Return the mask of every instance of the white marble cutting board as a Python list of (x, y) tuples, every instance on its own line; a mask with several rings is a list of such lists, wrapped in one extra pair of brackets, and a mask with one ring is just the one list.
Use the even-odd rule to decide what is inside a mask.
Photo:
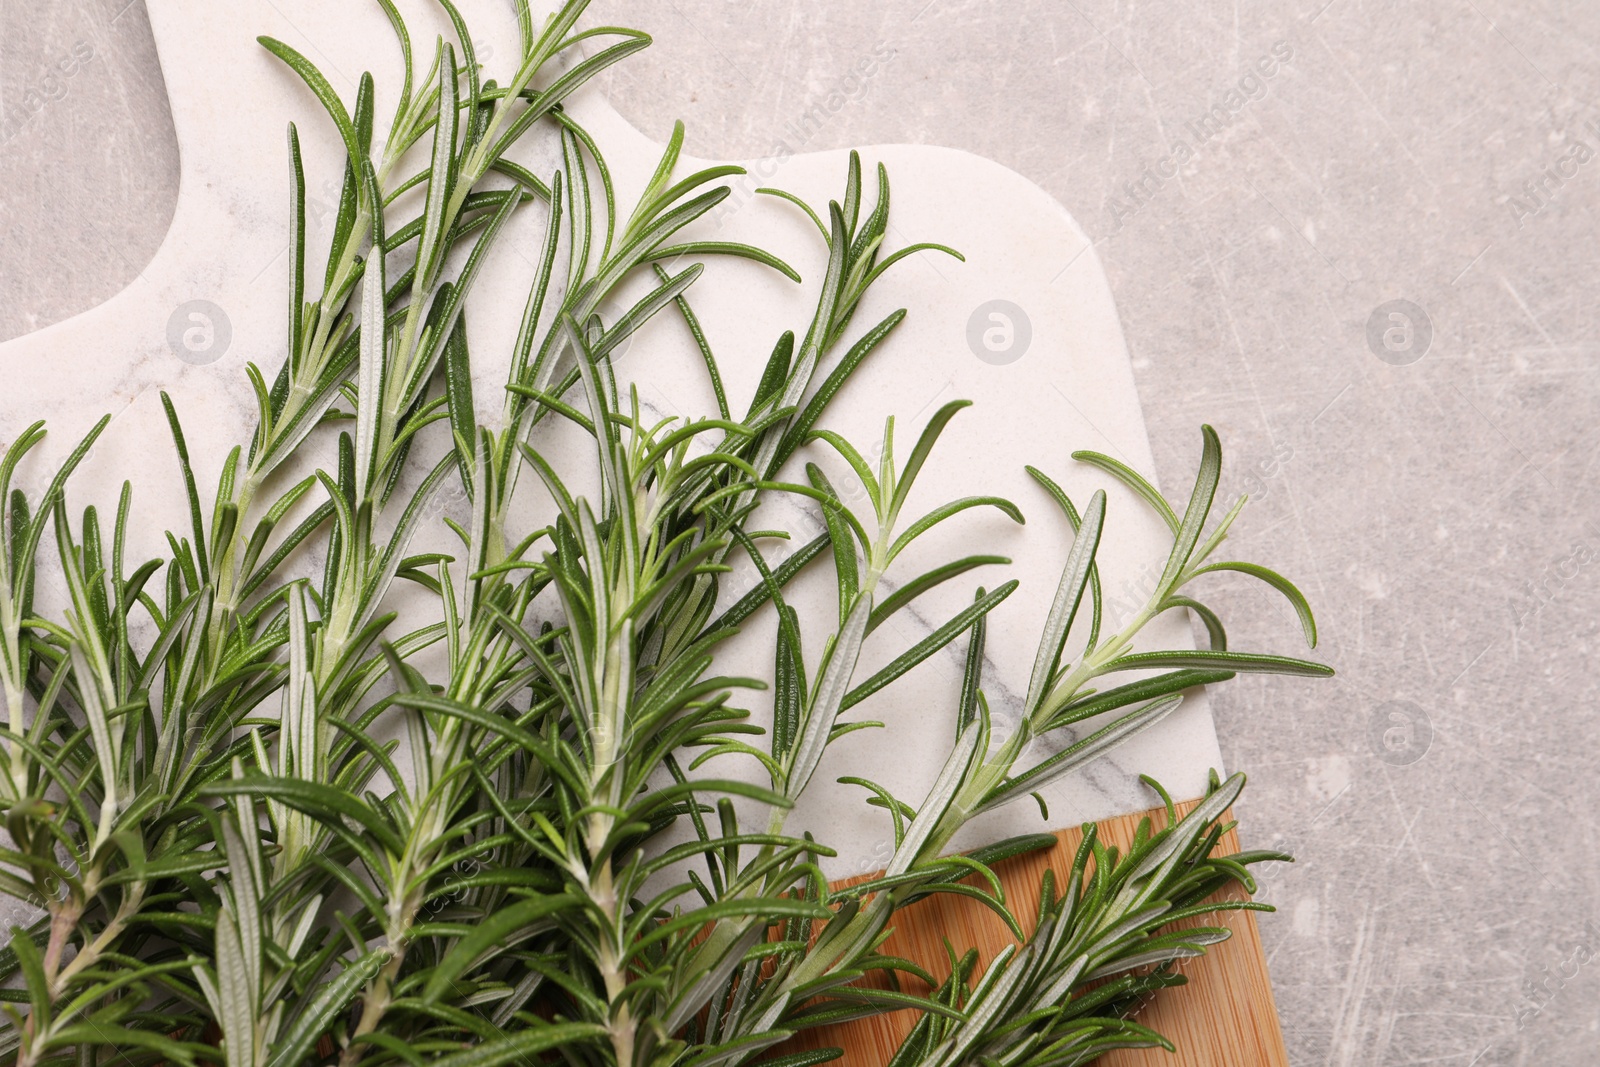
[[(1107, 589), (1129, 602), (1164, 556), (1166, 529), (1127, 491), (1068, 459), (1074, 448), (1101, 449), (1150, 474), (1153, 464), (1120, 326), (1105, 275), (1086, 235), (1048, 194), (1000, 165), (951, 149), (896, 145), (863, 149), (865, 162), (887, 164), (894, 188), (890, 249), (926, 239), (959, 247), (966, 263), (925, 252), (901, 264), (877, 285), (852, 326), (856, 333), (902, 305), (911, 315), (836, 404), (829, 424), (869, 453), (892, 413), (902, 458), (926, 417), (951, 398), (976, 401), (948, 430), (907, 512), (968, 492), (1006, 495), (1025, 511), (1027, 527), (975, 511), (926, 541), (923, 560), (987, 550), (1013, 557), (1013, 567), (967, 574), (873, 636), (856, 677), (862, 678), (970, 600), (973, 587), (1020, 577), (1023, 586), (991, 616), (986, 685), (998, 717), (1014, 713), (1071, 533), (1057, 510), (1022, 470), (1030, 462), (1056, 477), (1080, 503), (1102, 486), (1111, 499), (1100, 564)], [(166, 241), (129, 287), (92, 311), (1, 345), (0, 439), (43, 416), (52, 433), (23, 480), (35, 484), (102, 413), (115, 419), (70, 488), (71, 503), (112, 509), (123, 478), (136, 486), (134, 559), (162, 551), (162, 530), (186, 527), (178, 477), (158, 394), (165, 388), (179, 406), (201, 478), (214, 480), (228, 449), (246, 438), (254, 416), (243, 368), (248, 359), (273, 374), (282, 358), (287, 296), (288, 171), (283, 131), (295, 120), (305, 149), (311, 249), (326, 245), (343, 154), (336, 136), (309, 91), (254, 39), (263, 32), (288, 42), (316, 61), (348, 103), (363, 69), (376, 76), (381, 131), (399, 83), (399, 56), (377, 4), (273, 0), (147, 0), (182, 158), (179, 200)], [(715, 261), (689, 295), (719, 357), (734, 406), (743, 405), (780, 330), (803, 331), (814, 306), (824, 253), (814, 227), (787, 204), (749, 194), (758, 185), (778, 185), (818, 205), (842, 194), (847, 153), (834, 150), (745, 163), (753, 173), (699, 232), (771, 247), (804, 275), (800, 286), (745, 262)], [(829, 785), (838, 775), (864, 774), (916, 804), (950, 745), (962, 641), (851, 713), (889, 725), (850, 736), (830, 751), (792, 828), (809, 827), (842, 851), (829, 873), (840, 876), (880, 868), (888, 857), (888, 822), (858, 791)], [(1147, 808), (1153, 799), (1135, 777), (1152, 773), (1178, 796), (1198, 796), (1220, 756), (1203, 694), (1099, 764), (1047, 790), (1053, 827)], [(497, 415), (505, 361), (545, 220), (536, 204), (511, 221), (468, 308), (482, 418)], [(684, 330), (668, 313), (632, 344), (620, 370), (639, 377), (644, 401), (664, 413), (705, 414), (712, 404)], [(626, 212), (659, 158), (660, 144), (625, 123), (591, 87), (568, 104), (605, 150)], [(509, 5), (477, 0), (461, 4), (490, 75), (506, 78), (516, 45)], [(969, 345), (969, 328), (980, 308), (998, 299), (1021, 310), (1030, 338), (1005, 354)], [(1037, 807), (1025, 802), (973, 826), (958, 846), (1042, 827)], [(827, 574), (817, 574), (799, 599), (815, 657), (834, 598)], [(401, 3), (425, 65), (434, 33), (449, 33), (441, 12), (425, 3)], [(730, 652), (746, 672), (770, 675), (770, 632), (756, 626)], [(1191, 647), (1186, 619), (1170, 616), (1149, 628), (1144, 647)], [(627, 22), (625, 6), (596, 0), (588, 21)], [(800, 510), (780, 508), (777, 520), (804, 534), (816, 524)], [(536, 151), (519, 157), (547, 175), (554, 158)]]

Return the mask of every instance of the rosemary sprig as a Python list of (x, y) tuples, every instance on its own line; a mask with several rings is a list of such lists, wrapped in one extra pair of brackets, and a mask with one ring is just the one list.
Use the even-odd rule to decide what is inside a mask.
[[(1207, 427), (1196, 486), (1181, 515), (1136, 474), (1103, 455), (1079, 453), (1148, 500), (1174, 538), (1154, 595), (1119, 631), (1104, 636), (1096, 553), (1106, 515), (1103, 493), (1080, 512), (1051, 479), (1032, 472), (1075, 530), (1016, 732), (996, 740), (981, 676), (986, 615), (1018, 585), (1005, 579), (866, 679), (856, 677), (862, 649), (880, 627), (929, 590), (1007, 560), (968, 554), (907, 576), (896, 561), (926, 531), (980, 507), (1022, 521), (1014, 502), (972, 495), (910, 520), (901, 512), (961, 401), (938, 410), (899, 463), (890, 419), (876, 466), (826, 425), (829, 405), (904, 319), (903, 309), (862, 330), (853, 321), (869, 289), (896, 263), (937, 243), (890, 249), (890, 178), (851, 155), (841, 198), (821, 209), (768, 189), (815, 220), (828, 254), (811, 321), (777, 338), (753, 397), (737, 406), (689, 302), (706, 256), (739, 255), (801, 280), (769, 250), (697, 237), (694, 224), (729, 195), (730, 166), (680, 175), (681, 125), (635, 204), (619, 205), (601, 146), (561, 105), (587, 79), (649, 43), (637, 30), (580, 26), (587, 0), (570, 0), (540, 25), (518, 0), (519, 50), (504, 85), (485, 77), (461, 13), (439, 0), (454, 30), (420, 71), (405, 21), (381, 0), (403, 58), (403, 81), (382, 142), (370, 76), (347, 107), (311, 61), (281, 42), (262, 39), (315, 96), (341, 137), (345, 180), (317, 296), (309, 296), (303, 165), (296, 130), (289, 129), (290, 303), (282, 364), (274, 376), (249, 365), (258, 422), (211, 487), (198, 484), (174, 401), (164, 398), (190, 521), (157, 560), (127, 559), (135, 487), (123, 485), (108, 539), (97, 507), (68, 510), (68, 479), (106, 422), (89, 432), (36, 501), (12, 484), (44, 429), (31, 426), (0, 458), (0, 687), (8, 711), (0, 742), (0, 891), (39, 911), (0, 954), (0, 1055), (13, 1064), (502, 1064), (532, 1058), (621, 1067), (735, 1067), (810, 1025), (910, 1006), (925, 1013), (894, 1063), (1076, 1064), (1115, 1045), (1164, 1042), (1119, 1014), (1141, 995), (1179, 980), (1169, 966), (1223, 935), (1170, 924), (1231, 906), (1211, 894), (1268, 854), (1215, 855), (1241, 776), (1219, 783), (1193, 813), (1142, 830), (1125, 858), (1087, 838), (1069, 878), (1028, 918), (1007, 905), (992, 864), (1054, 840), (1034, 834), (959, 856), (944, 851), (970, 817), (1039, 789), (1169, 712), (1185, 689), (1253, 670), (1318, 676), (1316, 663), (1229, 649), (1221, 621), (1189, 591), (1203, 574), (1242, 571), (1288, 595), (1314, 645), (1312, 613), (1292, 583), (1259, 565), (1213, 559), (1242, 503), (1212, 521), (1221, 445)], [(849, 780), (888, 814), (896, 847), (886, 873), (844, 892), (830, 889), (818, 864), (829, 845), (785, 829), (830, 744), (862, 744), (846, 711), (963, 636), (969, 651), (949, 758), (929, 794), (914, 806), (867, 779)], [(545, 228), (496, 424), (478, 422), (466, 304), (500, 280), (487, 259), (513, 213), (544, 211)], [(1020, 945), (988, 963), (953, 952), (944, 975), (879, 953), (895, 913), (937, 893), (971, 896), (1004, 918)], [(691, 330), (718, 403), (715, 413), (650, 422), (614, 356), (669, 309)], [(825, 533), (772, 562), (751, 517), (775, 493), (815, 507)], [(733, 676), (716, 657), (725, 640), (766, 610), (778, 618), (771, 678)], [(1211, 638), (1201, 651), (1140, 650), (1142, 627), (1171, 609), (1194, 612)], [(822, 576), (828, 556), (839, 613), (817, 634), (786, 601), (792, 584)], [(868, 508), (852, 512), (815, 463), (793, 471), (807, 442), (830, 447), (868, 489)], [(34, 603), (47, 526), (66, 581), (66, 604)], [(765, 785), (701, 774), (707, 760), (731, 755), (764, 768)], [(456, 553), (412, 552), (414, 537), (436, 518), (461, 541)], [(543, 137), (561, 164), (539, 177), (507, 152)], [(548, 418), (570, 421), (593, 445), (587, 456), (551, 447)], [(1019, 767), (1032, 738), (1080, 730), (1056, 755)], [(471, 514), (437, 517), (430, 498), (458, 480)], [(518, 482), (526, 465), (550, 506), (530, 524)], [(749, 567), (756, 586), (717, 614), (729, 573)], [(772, 699), (770, 731), (734, 702)], [(917, 975), (928, 996), (870, 979)], [(737, 798), (762, 810), (760, 828), (741, 827)], [(1102, 677), (1153, 669), (1155, 675), (1101, 689)], [(598, 491), (572, 491), (592, 468)]]

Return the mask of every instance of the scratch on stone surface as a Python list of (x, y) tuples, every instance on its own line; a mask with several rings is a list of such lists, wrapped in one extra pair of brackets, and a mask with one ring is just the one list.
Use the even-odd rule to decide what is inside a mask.
[(1441, 193), (1438, 184), (1422, 165), (1399, 134), (1393, 127), (1388, 118), (1367, 93), (1359, 81), (1350, 73), (1349, 69), (1332, 50), (1324, 48), (1328, 58), (1332, 59), (1347, 82), (1368, 106), (1373, 114), (1390, 135), (1420, 176), (1427, 182), (1436, 201)]
[(1357, 927), (1336, 1017), (1334, 1034), (1325, 1063), (1349, 1067), (1357, 1062), (1355, 1057), (1360, 1045), (1362, 1015), (1377, 960), (1374, 945), (1377, 918), (1371, 902), (1363, 904), (1362, 917)]
[(1547, 347), (1553, 349), (1558, 347), (1556, 343), (1551, 337), (1538, 317), (1533, 312), (1515, 286), (1501, 274), (1499, 278), (1502, 285), (1534, 326), (1544, 341)]
[(1398, 794), (1392, 776), (1386, 776), (1385, 781), (1392, 804), (1399, 819), (1404, 825), (1404, 831), (1399, 841), (1394, 844), (1394, 861), (1398, 861), (1401, 854), (1408, 846), (1415, 852), (1417, 861), (1415, 869), (1428, 883), (1430, 889), (1438, 892), (1439, 886), (1435, 880), (1422, 847), (1415, 841), (1413, 832), (1425, 809), (1420, 804), (1408, 822), (1405, 817), (1401, 799)]

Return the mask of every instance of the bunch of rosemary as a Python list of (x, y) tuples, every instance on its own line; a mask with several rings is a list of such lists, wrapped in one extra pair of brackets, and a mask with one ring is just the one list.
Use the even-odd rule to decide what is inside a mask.
[[(937, 411), (900, 463), (889, 423), (876, 466), (824, 425), (829, 403), (904, 317), (851, 328), (864, 292), (914, 245), (888, 254), (890, 183), (852, 160), (841, 199), (811, 213), (828, 253), (812, 322), (779, 338), (747, 404), (730, 398), (686, 296), (705, 256), (743, 256), (795, 275), (766, 250), (685, 237), (685, 228), (725, 199), (730, 166), (679, 176), (680, 126), (639, 202), (623, 215), (598, 145), (560, 105), (592, 75), (649, 44), (636, 30), (577, 27), (586, 2), (571, 0), (540, 26), (519, 0), (520, 55), (505, 84), (485, 80), (461, 15), (419, 75), (405, 22), (382, 0), (408, 72), (380, 143), (370, 75), (348, 109), (313, 65), (284, 43), (263, 39), (326, 107), (347, 152), (342, 196), (319, 287), (308, 282), (303, 168), (291, 126), (291, 291), (285, 359), (274, 375), (249, 366), (259, 421), (201, 496), (174, 403), (165, 401), (192, 522), (157, 560), (126, 558), (132, 487), (125, 483), (113, 517), (68, 510), (66, 482), (105, 424), (99, 423), (35, 499), (12, 483), (43, 427), (26, 430), (0, 460), (0, 671), (8, 717), (0, 749), (0, 889), (38, 914), (0, 953), (5, 1018), (0, 1053), (13, 1064), (492, 1064), (553, 1061), (622, 1067), (728, 1067), (753, 1061), (802, 1028), (885, 1010), (923, 1012), (893, 1064), (1077, 1065), (1114, 1046), (1166, 1044), (1123, 1012), (1226, 931), (1171, 924), (1227, 907), (1211, 894), (1267, 854), (1215, 855), (1241, 775), (1218, 783), (1194, 812), (1142, 830), (1126, 856), (1087, 837), (1067, 880), (1046, 886), (1037, 916), (1013, 915), (991, 867), (1054, 840), (1038, 834), (952, 857), (943, 849), (971, 816), (1034, 792), (1169, 712), (1187, 688), (1245, 671), (1327, 674), (1312, 662), (1229, 650), (1220, 620), (1187, 592), (1195, 577), (1239, 570), (1283, 591), (1316, 641), (1310, 610), (1294, 586), (1264, 567), (1213, 558), (1243, 501), (1212, 523), (1221, 449), (1208, 427), (1195, 488), (1180, 514), (1137, 474), (1101, 454), (1078, 454), (1136, 489), (1172, 530), (1172, 546), (1150, 601), (1119, 633), (1103, 633), (1096, 551), (1106, 515), (1103, 492), (1080, 511), (1045, 473), (1031, 472), (1076, 530), (1041, 637), (1020, 727), (994, 742), (981, 676), (986, 615), (1017, 583), (989, 590), (874, 675), (856, 676), (863, 644), (897, 611), (987, 556), (902, 575), (896, 560), (918, 536), (975, 506), (1021, 517), (1009, 501), (971, 496), (909, 519), (903, 505), (960, 402)], [(892, 825), (896, 851), (882, 876), (835, 893), (817, 866), (828, 846), (784, 825), (827, 748), (851, 732), (839, 713), (955, 640), (968, 652), (948, 759), (928, 795), (910, 803), (864, 781)], [(496, 424), (477, 423), (464, 306), (508, 217), (542, 210), (546, 229)], [(718, 409), (702, 418), (649, 421), (610, 356), (662, 311), (681, 315), (699, 341)], [(979, 972), (975, 953), (952, 954), (945, 970), (879, 953), (896, 912), (940, 892), (974, 897), (1004, 918), (1019, 942)], [(769, 560), (750, 516), (773, 493), (807, 498), (826, 526), (817, 539)], [(771, 682), (716, 674), (717, 646), (761, 610), (778, 619)], [(784, 592), (819, 555), (830, 559), (839, 607), (829, 633), (805, 633)], [(1211, 636), (1206, 651), (1132, 652), (1142, 626), (1174, 608), (1197, 613)], [(836, 449), (867, 489), (869, 508), (848, 508), (816, 465), (788, 475), (799, 446), (817, 439)], [(71, 599), (51, 615), (34, 603), (48, 529)], [(697, 774), (707, 755), (746, 754), (766, 769), (762, 786)], [(507, 149), (532, 137), (549, 138), (562, 162), (547, 178), (511, 161)], [(550, 452), (544, 422), (569, 420), (594, 444), (588, 457)], [(546, 522), (520, 526), (512, 500), (527, 473), (542, 486)], [(461, 544), (451, 555), (409, 552), (420, 526), (444, 521)], [(1084, 724), (1080, 739), (1027, 766), (1030, 739)], [(398, 582), (425, 592), (428, 618), (402, 621), (393, 609)], [(458, 480), (471, 516), (440, 519), (429, 499)], [(729, 701), (754, 690), (771, 697), (770, 731)], [(719, 587), (746, 567), (759, 579), (719, 613)], [(742, 826), (733, 797), (764, 811), (764, 825)], [(599, 490), (576, 496), (568, 485), (593, 464)], [(803, 1067), (833, 1057), (827, 1050), (768, 1060)], [(433, 423), (449, 428), (443, 455), (426, 453)], [(606, 317), (627, 281), (647, 291)], [(1088, 626), (1082, 654), (1064, 661), (1070, 635)], [(693, 827), (686, 844), (662, 844), (672, 824)], [(926, 983), (927, 996), (901, 990), (900, 973)]]

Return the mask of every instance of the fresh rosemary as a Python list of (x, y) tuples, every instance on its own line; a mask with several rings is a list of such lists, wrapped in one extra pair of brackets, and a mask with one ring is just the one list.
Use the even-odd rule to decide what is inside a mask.
[[(1030, 472), (1074, 528), (1016, 731), (995, 741), (981, 678), (986, 616), (1018, 583), (977, 590), (971, 604), (869, 678), (856, 677), (863, 643), (918, 596), (995, 559), (970, 555), (909, 576), (896, 569), (902, 550), (935, 526), (981, 507), (1021, 520), (1011, 501), (969, 496), (909, 520), (903, 506), (960, 402), (937, 411), (899, 464), (889, 421), (876, 467), (826, 426), (827, 406), (905, 316), (852, 329), (864, 293), (901, 258), (937, 244), (888, 251), (890, 180), (851, 157), (842, 197), (821, 211), (779, 192), (815, 221), (828, 254), (812, 322), (779, 338), (740, 416), (687, 298), (707, 256), (740, 255), (800, 280), (769, 251), (685, 234), (728, 195), (729, 166), (679, 176), (680, 126), (640, 200), (623, 217), (599, 146), (561, 104), (590, 77), (649, 43), (637, 30), (577, 27), (586, 0), (571, 0), (541, 26), (519, 0), (520, 56), (505, 85), (484, 78), (465, 22), (440, 0), (456, 31), (419, 74), (405, 22), (384, 0), (407, 71), (381, 145), (370, 75), (348, 109), (315, 67), (287, 44), (262, 39), (315, 93), (347, 152), (342, 195), (319, 289), (308, 287), (303, 167), (290, 127), (291, 291), (284, 361), (274, 377), (250, 365), (259, 421), (201, 498), (174, 402), (164, 397), (191, 521), (158, 560), (126, 558), (133, 487), (125, 483), (108, 530), (95, 506), (69, 511), (67, 481), (106, 423), (102, 419), (35, 499), (14, 483), (43, 426), (21, 433), (0, 461), (0, 677), (8, 715), (0, 749), (0, 890), (38, 912), (0, 954), (1, 1054), (12, 1064), (502, 1064), (534, 1061), (624, 1067), (733, 1067), (756, 1060), (807, 1067), (833, 1054), (770, 1052), (800, 1028), (906, 1007), (924, 1013), (892, 1065), (1077, 1065), (1112, 1047), (1166, 1043), (1123, 1015), (1138, 996), (1182, 980), (1169, 966), (1225, 936), (1221, 928), (1173, 929), (1174, 921), (1239, 907), (1212, 894), (1271, 854), (1215, 855), (1243, 776), (1221, 780), (1191, 814), (1144, 827), (1126, 857), (1087, 837), (1065, 882), (1047, 882), (1037, 916), (1014, 915), (991, 866), (1055, 840), (1032, 834), (958, 856), (944, 850), (967, 819), (1064, 776), (1172, 710), (1186, 689), (1249, 671), (1327, 675), (1319, 664), (1228, 649), (1221, 621), (1188, 591), (1202, 574), (1239, 570), (1283, 592), (1316, 643), (1311, 611), (1293, 584), (1259, 565), (1214, 559), (1243, 501), (1212, 522), (1221, 446), (1207, 427), (1196, 485), (1181, 514), (1135, 473), (1105, 455), (1077, 454), (1135, 489), (1171, 529), (1173, 545), (1151, 599), (1118, 633), (1103, 633), (1097, 551), (1107, 500), (1097, 492), (1081, 512), (1044, 472)], [(955, 641), (968, 649), (948, 760), (928, 795), (911, 804), (859, 778), (892, 826), (896, 849), (883, 875), (835, 892), (817, 866), (828, 845), (785, 829), (825, 750), (853, 732), (840, 713)], [(465, 306), (485, 284), (486, 253), (516, 211), (542, 211), (546, 229), (496, 424), (478, 424)], [(698, 342), (719, 409), (700, 418), (651, 421), (609, 357), (656, 316), (678, 313)], [(1019, 942), (979, 971), (975, 952), (953, 953), (944, 967), (879, 954), (895, 913), (939, 892), (967, 895), (1000, 914)], [(750, 517), (774, 493), (809, 500), (826, 532), (771, 560)], [(762, 610), (778, 618), (771, 681), (718, 674), (719, 645)], [(806, 633), (784, 592), (821, 555), (831, 559), (839, 609), (830, 633)], [(1175, 608), (1197, 614), (1210, 636), (1203, 651), (1133, 651), (1143, 625)], [(798, 449), (815, 440), (832, 447), (866, 487), (869, 507), (854, 511)], [(71, 599), (48, 612), (34, 602), (48, 527)], [(547, 179), (510, 160), (507, 149), (530, 137), (549, 138), (562, 162)], [(526, 467), (550, 501), (544, 526), (521, 526), (512, 505)], [(734, 753), (765, 768), (764, 786), (700, 775), (706, 759)], [(551, 451), (544, 422), (567, 419), (593, 441), (592, 458)], [(1044, 761), (1023, 766), (1029, 740), (1076, 726), (1088, 732)], [(410, 552), (418, 528), (439, 520), (460, 540), (452, 554)], [(438, 517), (429, 500), (454, 479), (471, 505), (465, 523)], [(749, 567), (759, 576), (749, 593), (717, 611), (726, 576)], [(770, 731), (730, 702), (742, 692), (773, 706)], [(424, 594), (426, 620), (395, 611), (399, 582)], [(615, 316), (603, 312), (640, 278), (648, 291)], [(742, 827), (733, 797), (761, 807), (765, 824)], [(593, 462), (601, 472), (596, 493), (568, 488)], [(424, 457), (434, 423), (449, 428), (445, 453)], [(685, 822), (694, 836), (665, 845), (662, 830)], [(802, 639), (823, 649), (809, 672)], [(1081, 655), (1063, 652), (1088, 627)]]

